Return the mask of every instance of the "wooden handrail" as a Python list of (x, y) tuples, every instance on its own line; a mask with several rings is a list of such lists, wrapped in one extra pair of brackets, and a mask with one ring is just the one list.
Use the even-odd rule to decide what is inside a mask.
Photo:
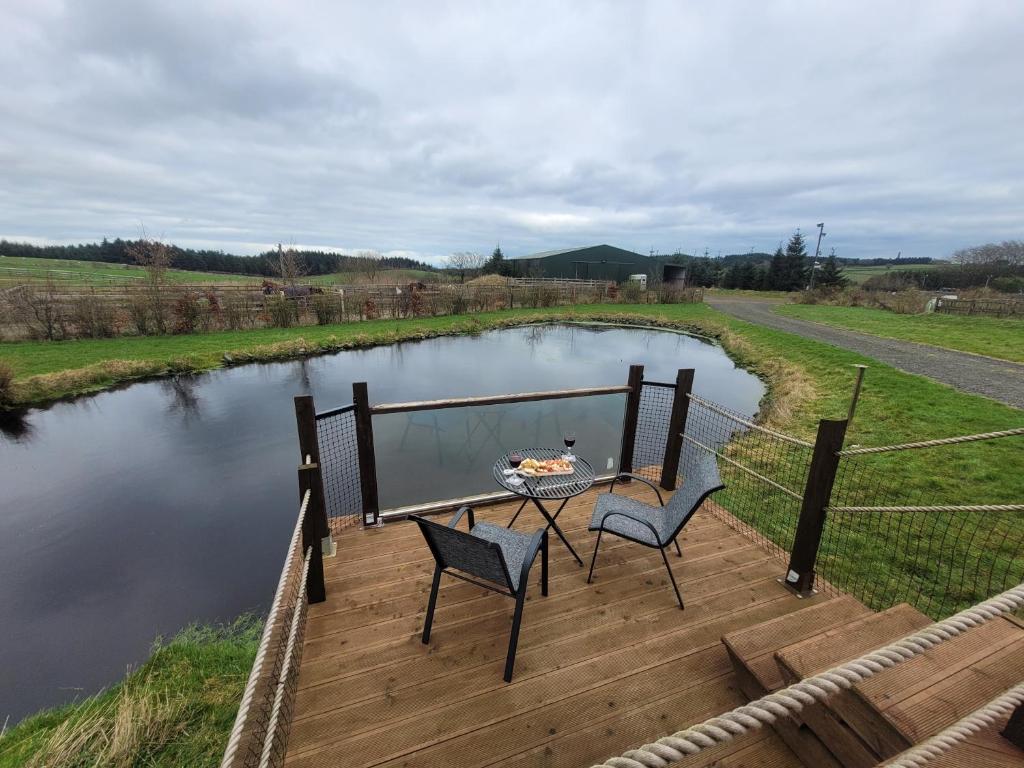
[(580, 397), (628, 393), (632, 390), (628, 385), (521, 393), (478, 397), (471, 397), (425, 401), (379, 404), (370, 407), (369, 412), (373, 415), (463, 407), (562, 399)]

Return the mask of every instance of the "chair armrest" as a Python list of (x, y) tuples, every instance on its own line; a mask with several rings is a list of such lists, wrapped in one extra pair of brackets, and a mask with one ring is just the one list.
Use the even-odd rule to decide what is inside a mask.
[(540, 528), (532, 536), (525, 555), (522, 566), (519, 584), (521, 589), (527, 584), (529, 572), (540, 548), (544, 540), (547, 536), (547, 532), (545, 528)]
[(620, 472), (613, 479), (608, 492), (612, 493), (616, 482), (623, 479), (630, 479), (640, 481), (655, 491), (661, 506), (664, 506), (664, 501), (657, 486), (651, 481), (641, 476), (627, 472)]
[(455, 528), (462, 517), (468, 513), (468, 518), (469, 530), (471, 531), (475, 525), (474, 512), (472, 508), (468, 506), (463, 506), (457, 510), (455, 514), (448, 523), (448, 527)]
[(604, 514), (600, 522), (600, 530), (604, 530), (604, 523), (607, 518), (613, 516), (620, 516), (631, 520), (648, 528), (652, 534), (654, 540), (659, 546), (663, 546), (660, 538), (656, 530), (652, 524), (647, 521), (628, 514), (624, 512), (611, 511)]

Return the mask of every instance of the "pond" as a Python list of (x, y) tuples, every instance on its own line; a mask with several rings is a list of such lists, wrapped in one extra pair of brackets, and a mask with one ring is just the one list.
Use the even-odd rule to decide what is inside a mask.
[[(765, 389), (757, 378), (734, 365), (716, 344), (668, 331), (553, 324), (398, 344), (285, 363), (241, 366), (198, 375), (146, 382), (29, 412), (21, 420), (0, 422), (0, 718), (13, 723), (36, 710), (85, 696), (122, 678), (127, 666), (144, 660), (156, 635), (170, 636), (191, 622), (229, 621), (245, 611), (264, 611), (273, 593), (297, 510), (296, 468), (298, 455), (292, 396), (313, 393), (319, 410), (351, 402), (351, 382), (367, 380), (372, 403), (622, 384), (630, 363), (645, 363), (647, 380), (673, 381), (678, 367), (696, 368), (694, 392), (752, 416)], [(471, 423), (455, 409), (435, 422), (428, 413), (375, 417), (382, 507), (495, 490), (489, 469), (501, 444), (556, 442), (568, 424), (578, 432), (577, 451), (601, 471), (616, 453), (622, 401), (606, 395), (604, 405), (584, 405), (591, 398), (563, 401), (558, 411), (490, 411), (494, 418)]]

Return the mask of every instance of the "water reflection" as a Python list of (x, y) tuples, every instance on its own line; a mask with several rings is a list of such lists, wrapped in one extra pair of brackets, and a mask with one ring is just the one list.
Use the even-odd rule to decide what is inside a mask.
[[(688, 336), (634, 329), (536, 326), (346, 352), (297, 362), (241, 366), (198, 375), (142, 383), (40, 410), (0, 416), (0, 691), (0, 723), (72, 698), (74, 688), (92, 692), (121, 678), (125, 666), (145, 659), (154, 636), (171, 634), (192, 621), (230, 620), (246, 610), (264, 609), (272, 594), (296, 511), (295, 466), (298, 458), (292, 396), (310, 392), (321, 410), (351, 402), (351, 382), (367, 380), (372, 403), (624, 384), (629, 363), (644, 362), (648, 379), (673, 380), (678, 367), (696, 367), (695, 392), (751, 415), (763, 391), (757, 379), (733, 365), (719, 348)], [(461, 488), (495, 490), (489, 472), (497, 454), (511, 447), (561, 444), (561, 430), (570, 425), (578, 432), (577, 450), (600, 471), (616, 451), (623, 397), (595, 398), (386, 416), (374, 420), (382, 504), (444, 497)]]

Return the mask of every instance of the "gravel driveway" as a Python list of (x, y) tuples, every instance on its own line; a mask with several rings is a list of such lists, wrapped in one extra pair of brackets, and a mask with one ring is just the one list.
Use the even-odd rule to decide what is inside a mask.
[(714, 308), (749, 322), (823, 342), (868, 356), (906, 372), (925, 376), (965, 392), (982, 395), (1014, 407), (1024, 409), (1024, 365), (902, 340), (889, 339), (779, 315), (771, 311), (779, 302), (768, 300), (707, 297), (706, 302)]

